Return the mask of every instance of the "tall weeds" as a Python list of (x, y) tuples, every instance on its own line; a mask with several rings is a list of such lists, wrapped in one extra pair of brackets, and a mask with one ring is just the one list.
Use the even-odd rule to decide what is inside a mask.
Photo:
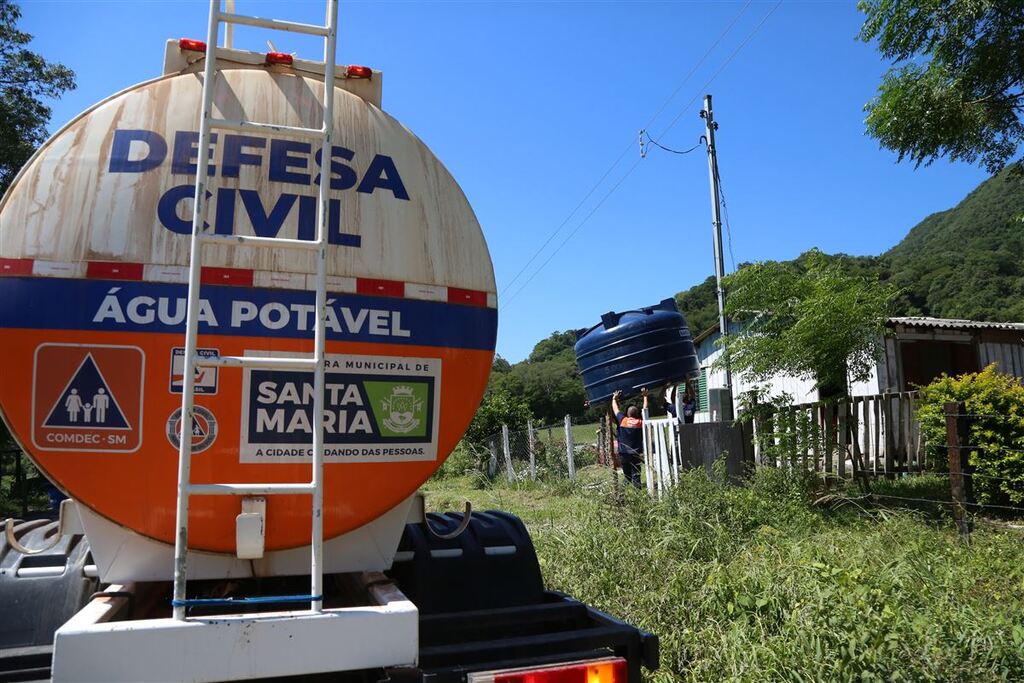
[(814, 507), (808, 481), (777, 470), (763, 469), (746, 488), (726, 485), (722, 479), (691, 472), (663, 501), (650, 500), (645, 493), (629, 491), (620, 505), (581, 505), (558, 525), (537, 525), (533, 533), (547, 584), (660, 636), (662, 667), (653, 680), (732, 681), (1024, 681), (1024, 540), (1019, 533), (991, 531), (976, 534), (973, 546), (963, 544), (945, 520), (936, 521), (913, 512), (860, 508), (854, 503), (833, 511)]

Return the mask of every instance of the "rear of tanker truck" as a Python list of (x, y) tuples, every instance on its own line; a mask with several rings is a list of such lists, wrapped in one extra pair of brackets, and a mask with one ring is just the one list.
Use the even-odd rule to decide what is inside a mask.
[(487, 383), (496, 341), (497, 305), (491, 260), (478, 221), (457, 183), (424, 143), (381, 109), (383, 74), (365, 66), (332, 64), (337, 7), (331, 0), (323, 27), (227, 13), (213, 0), (209, 28), (215, 42), (220, 23), (266, 26), (324, 36), (329, 58), (313, 61), (184, 39), (166, 43), (163, 75), (110, 96), (74, 119), (36, 151), (0, 202), (0, 330), (7, 361), (0, 387), (0, 413), (20, 447), (67, 498), (56, 520), (7, 521), (0, 551), (0, 680), (111, 681), (225, 681), (302, 677), (502, 683), (640, 683), (642, 667), (657, 668), (657, 639), (556, 591), (546, 591), (528, 531), (519, 519), (502, 511), (428, 514), (418, 488), (443, 462), (468, 427)]

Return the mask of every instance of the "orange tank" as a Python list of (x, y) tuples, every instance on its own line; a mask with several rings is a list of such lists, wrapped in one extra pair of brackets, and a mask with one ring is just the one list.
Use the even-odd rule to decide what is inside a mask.
[[(173, 544), (190, 224), (202, 86), (198, 73), (172, 74), (125, 90), (86, 111), (49, 140), (27, 164), (0, 203), (0, 330), (7, 359), (0, 389), (0, 409), (15, 438), (50, 479), (81, 504), (114, 522), (156, 540)], [(478, 222), (458, 185), (424, 143), (379, 108), (350, 92), (334, 87), (336, 147), (326, 164), (308, 142), (285, 135), (265, 137), (218, 132), (212, 148), (209, 224), (218, 233), (313, 239), (318, 185), (325, 176), (331, 184), (326, 396), (325, 539), (359, 528), (407, 498), (443, 461), (464, 433), (484, 392), (493, 356), (497, 322), (493, 268)], [(183, 430), (193, 441), (193, 483), (309, 481), (313, 375), (299, 371), (220, 368), (196, 372), (196, 420)], [(215, 247), (205, 253), (199, 335), (201, 355), (307, 355), (312, 351), (313, 258), (311, 253)], [(318, 127), (324, 81), (282, 69), (232, 69), (218, 74), (215, 116)], [(217, 552), (233, 552), (237, 498), (201, 496), (191, 499), (190, 547)], [(286, 549), (309, 543), (309, 497), (276, 495), (267, 501), (266, 550)]]

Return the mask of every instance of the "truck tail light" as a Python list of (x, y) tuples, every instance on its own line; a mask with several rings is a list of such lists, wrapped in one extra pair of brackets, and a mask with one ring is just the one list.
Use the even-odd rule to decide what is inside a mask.
[(351, 65), (347, 67), (345, 74), (347, 78), (368, 79), (372, 77), (372, 70), (370, 67), (355, 65)]
[(627, 673), (626, 660), (621, 658), (608, 658), (596, 660), (581, 661), (545, 666), (472, 673), (468, 677), (469, 683), (627, 683)]
[(269, 65), (274, 64), (291, 66), (293, 63), (293, 55), (285, 53), (275, 52), (267, 52), (265, 59), (265, 63)]
[(205, 42), (199, 40), (183, 38), (179, 40), (179, 48), (184, 51), (188, 51), (204, 53), (207, 51), (207, 46)]

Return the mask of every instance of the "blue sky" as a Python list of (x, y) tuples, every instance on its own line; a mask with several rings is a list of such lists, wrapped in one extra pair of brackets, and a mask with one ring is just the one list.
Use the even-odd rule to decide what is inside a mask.
[[(855, 39), (861, 20), (854, 2), (782, 2), (750, 2), (342, 2), (338, 62), (370, 65), (384, 71), (384, 107), (423, 139), (458, 179), (480, 219), (494, 261), (501, 304), (498, 351), (513, 362), (526, 357), (535, 343), (554, 331), (595, 325), (602, 312), (650, 305), (700, 281), (713, 272), (707, 161), (702, 150), (683, 156), (653, 150), (639, 162), (636, 133), (645, 126), (662, 144), (682, 150), (695, 145), (704, 128), (698, 114), (705, 91), (714, 95), (721, 174), (732, 230), (725, 263), (790, 258), (811, 247), (854, 254), (878, 254), (898, 242), (910, 227), (930, 213), (952, 207), (986, 176), (979, 168), (942, 162), (916, 170), (863, 134), (863, 110), (886, 67), (872, 47)], [(76, 70), (79, 88), (53, 104), (52, 130), (110, 93), (159, 74), (165, 38), (205, 37), (205, 1), (22, 0), (22, 28), (35, 36), (33, 49)], [(235, 0), (238, 12), (313, 22), (322, 19), (323, 2)], [(263, 50), (268, 36), (279, 50), (319, 58), (312, 38), (239, 28), (235, 46)], [(516, 281), (512, 281), (559, 226), (561, 230)]]

